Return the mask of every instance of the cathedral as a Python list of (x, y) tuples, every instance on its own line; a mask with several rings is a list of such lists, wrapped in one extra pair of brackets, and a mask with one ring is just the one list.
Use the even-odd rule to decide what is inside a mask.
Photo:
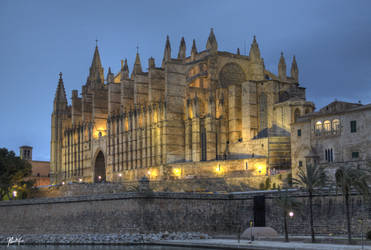
[(156, 65), (154, 58), (148, 58), (148, 72), (143, 71), (140, 57), (138, 52), (131, 73), (126, 60), (121, 62), (121, 71), (115, 74), (109, 69), (105, 78), (98, 47), (96, 47), (86, 83), (82, 88), (79, 96), (78, 90), (72, 90), (72, 103), (68, 104), (61, 72), (55, 96), (51, 124), (51, 183), (58, 183), (74, 181), (87, 182), (115, 182), (136, 181), (145, 176), (152, 181), (181, 180), (196, 178), (223, 178), (242, 182), (246, 182), (257, 176), (268, 176), (273, 173), (289, 171), (291, 167), (290, 156), (291, 152), (290, 141), (291, 125), (299, 116), (314, 111), (314, 103), (306, 101), (304, 88), (299, 85), (299, 74), (295, 56), (292, 60), (290, 75), (287, 75), (285, 58), (281, 52), (278, 65), (278, 75), (266, 70), (255, 35), (248, 55), (241, 55), (239, 49), (234, 53), (218, 50), (218, 43), (212, 28), (206, 44), (206, 49), (197, 50), (195, 39), (188, 56), (185, 40), (181, 39), (177, 56), (173, 58), (169, 38), (167, 36), (162, 63)]

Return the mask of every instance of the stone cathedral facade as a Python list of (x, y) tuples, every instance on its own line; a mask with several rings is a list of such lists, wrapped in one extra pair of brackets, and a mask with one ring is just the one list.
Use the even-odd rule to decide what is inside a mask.
[(248, 55), (241, 55), (238, 48), (236, 53), (218, 51), (218, 44), (212, 28), (206, 44), (206, 49), (198, 51), (194, 40), (190, 55), (186, 55), (186, 44), (184, 38), (181, 39), (177, 57), (173, 59), (169, 38), (167, 38), (162, 63), (156, 66), (154, 58), (149, 58), (147, 73), (142, 68), (141, 62), (138, 52), (131, 74), (126, 60), (121, 62), (121, 70), (116, 75), (109, 69), (106, 78), (98, 50), (96, 46), (88, 78), (79, 96), (77, 90), (72, 90), (72, 103), (68, 104), (61, 74), (56, 92), (51, 122), (51, 174), (52, 182), (75, 181), (97, 182), (102, 181), (134, 181), (146, 176), (152, 180), (163, 181), (177, 179), (208, 178), (222, 178), (247, 182), (253, 177), (270, 175), (274, 171), (290, 170), (290, 125), (298, 116), (314, 111), (314, 104), (305, 100), (305, 89), (299, 85), (297, 64), (293, 57), (290, 74), (286, 73), (286, 64), (282, 52), (278, 64), (278, 75), (266, 70), (258, 44), (254, 36)]

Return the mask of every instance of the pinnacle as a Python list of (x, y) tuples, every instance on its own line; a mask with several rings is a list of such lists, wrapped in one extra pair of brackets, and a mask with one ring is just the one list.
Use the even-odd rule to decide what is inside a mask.
[(62, 72), (60, 72), (59, 75), (59, 80), (55, 96), (55, 101), (62, 101), (67, 102), (67, 101), (64, 85), (62, 76)]
[(135, 62), (134, 66), (133, 71), (134, 74), (141, 73), (142, 71), (141, 63), (139, 53), (137, 53), (136, 56)]
[(169, 35), (167, 35), (166, 42), (166, 46), (164, 47), (168, 48), (171, 48), (169, 39)]
[(209, 49), (217, 50), (217, 43), (213, 28), (211, 28), (207, 43), (206, 48), (206, 49), (211, 50)]
[(91, 67), (100, 68), (102, 68), (101, 60), (100, 57), (98, 47), (97, 45), (95, 48), (95, 50), (93, 58)]
[(125, 60), (125, 61), (123, 69), (126, 71), (129, 71), (126, 57)]
[(185, 40), (183, 36), (181, 39), (181, 44), (182, 46), (185, 45)]
[(196, 45), (195, 39), (193, 39), (192, 50), (197, 50)]

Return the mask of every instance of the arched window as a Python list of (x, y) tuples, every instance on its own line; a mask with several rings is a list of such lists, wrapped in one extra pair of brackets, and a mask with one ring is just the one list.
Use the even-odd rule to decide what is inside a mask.
[(324, 123), (324, 129), (326, 132), (330, 132), (331, 130), (331, 122), (328, 120), (327, 119)]
[(337, 133), (339, 131), (340, 125), (340, 121), (337, 119), (336, 119), (332, 121), (332, 130), (335, 132), (333, 133)]
[(315, 130), (316, 134), (319, 134), (322, 130), (322, 122), (321, 121), (317, 121), (315, 125)]
[(206, 161), (207, 159), (207, 146), (206, 129), (203, 123), (204, 122), (201, 122), (200, 135), (201, 151), (201, 161)]
[(260, 128), (259, 126), (260, 131), (267, 128), (267, 97), (265, 93), (263, 92), (262, 92), (259, 97), (259, 110)]
[(300, 116), (300, 110), (297, 108), (294, 112), (294, 121), (295, 123)]
[(219, 80), (221, 84), (221, 86), (226, 88), (230, 85), (238, 85), (245, 81), (247, 79), (243, 70), (238, 64), (234, 63), (227, 63), (221, 70), (219, 74)]

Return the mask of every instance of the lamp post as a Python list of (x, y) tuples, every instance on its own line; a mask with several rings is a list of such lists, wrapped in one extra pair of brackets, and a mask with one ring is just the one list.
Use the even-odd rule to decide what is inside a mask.
[(17, 196), (17, 191), (15, 189), (13, 192), (13, 197), (16, 198)]

